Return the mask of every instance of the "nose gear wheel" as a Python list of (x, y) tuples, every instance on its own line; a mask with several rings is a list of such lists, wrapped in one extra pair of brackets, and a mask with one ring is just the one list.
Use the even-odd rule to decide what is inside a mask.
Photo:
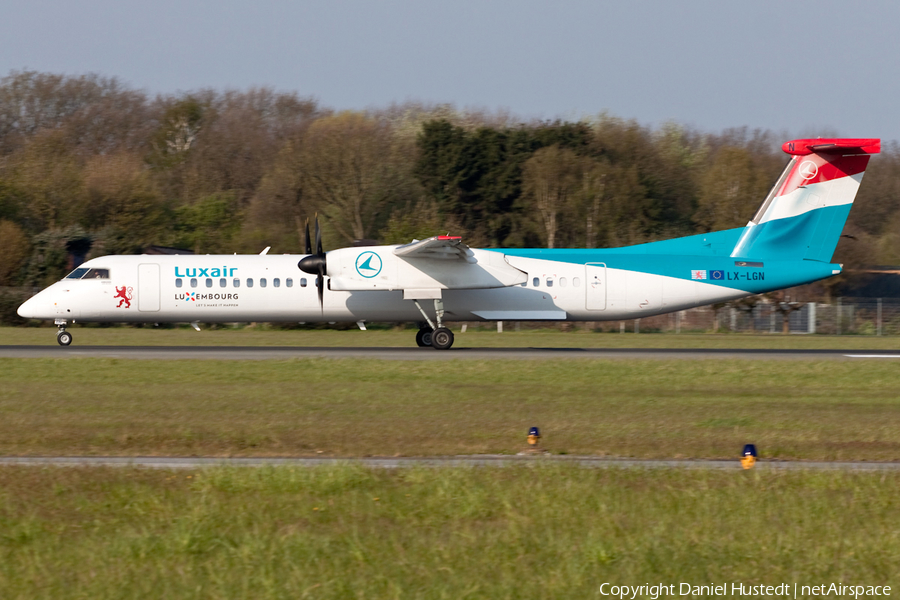
[(72, 334), (68, 332), (65, 329), (61, 329), (57, 335), (57, 340), (60, 346), (69, 346), (72, 342), (73, 338)]

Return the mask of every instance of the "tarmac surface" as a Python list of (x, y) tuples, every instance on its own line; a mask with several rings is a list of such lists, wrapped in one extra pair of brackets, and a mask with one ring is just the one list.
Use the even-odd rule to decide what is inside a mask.
[(693, 349), (645, 349), (560, 348), (454, 348), (445, 351), (414, 347), (348, 347), (200, 346), (61, 346), (8, 345), (0, 347), (0, 358), (76, 358), (95, 357), (129, 359), (179, 360), (187, 359), (240, 360), (258, 360), (308, 358), (363, 358), (406, 361), (415, 360), (557, 359), (562, 358), (601, 359), (657, 359), (832, 360), (900, 360), (900, 351), (875, 350), (871, 351), (853, 350)]
[[(517, 465), (560, 464), (572, 464), (588, 468), (627, 468), (650, 469), (666, 468), (732, 470), (743, 470), (739, 460), (645, 460), (579, 456), (530, 455), (526, 456), (491, 455), (440, 457), (386, 457), (346, 458), (319, 457), (275, 458), (138, 457), (0, 457), (0, 466), (31, 466), (35, 467), (56, 466), (79, 467), (133, 467), (163, 469), (196, 469), (225, 466), (236, 467), (259, 467), (274, 466), (315, 467), (342, 464), (354, 464), (372, 468), (390, 469), (416, 467), (505, 467)], [(896, 472), (900, 471), (900, 462), (820, 462), (759, 460), (753, 468), (757, 470), (826, 470)]]

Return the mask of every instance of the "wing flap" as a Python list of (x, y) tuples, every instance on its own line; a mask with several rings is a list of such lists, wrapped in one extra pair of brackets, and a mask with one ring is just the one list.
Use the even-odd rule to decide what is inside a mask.
[(445, 260), (464, 260), (471, 263), (475, 262), (474, 255), (471, 249), (461, 241), (461, 236), (435, 236), (424, 240), (413, 240), (410, 244), (401, 245), (394, 249), (394, 254), (405, 259), (416, 258), (423, 258)]

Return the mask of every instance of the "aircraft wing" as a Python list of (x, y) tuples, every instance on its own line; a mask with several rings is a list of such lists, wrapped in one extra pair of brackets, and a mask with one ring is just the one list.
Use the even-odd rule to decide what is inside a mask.
[(520, 285), (526, 281), (527, 274), (509, 263), (506, 256), (498, 251), (470, 249), (458, 236), (435, 236), (422, 240), (414, 240), (406, 245), (365, 248), (344, 248), (328, 252), (327, 273), (331, 278), (330, 289), (344, 291), (369, 290), (403, 290), (406, 299), (419, 295), (423, 298), (440, 298), (440, 290), (461, 289), (484, 289)]
[(405, 259), (412, 258), (422, 258), (456, 260), (464, 260), (470, 263), (475, 263), (474, 254), (470, 248), (462, 242), (460, 236), (435, 236), (424, 240), (415, 240), (408, 244), (402, 245), (394, 249), (394, 254)]

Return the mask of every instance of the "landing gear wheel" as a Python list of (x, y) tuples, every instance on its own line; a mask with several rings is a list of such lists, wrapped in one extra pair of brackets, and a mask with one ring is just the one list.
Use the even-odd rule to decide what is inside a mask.
[(60, 331), (57, 336), (57, 340), (60, 346), (69, 346), (72, 342), (73, 338), (72, 334), (66, 331)]
[(420, 329), (416, 335), (416, 342), (418, 347), (430, 347), (432, 339), (432, 330), (428, 329)]
[(450, 348), (454, 341), (454, 335), (447, 327), (439, 327), (432, 332), (431, 339), (432, 346), (436, 349), (441, 350), (445, 350)]

